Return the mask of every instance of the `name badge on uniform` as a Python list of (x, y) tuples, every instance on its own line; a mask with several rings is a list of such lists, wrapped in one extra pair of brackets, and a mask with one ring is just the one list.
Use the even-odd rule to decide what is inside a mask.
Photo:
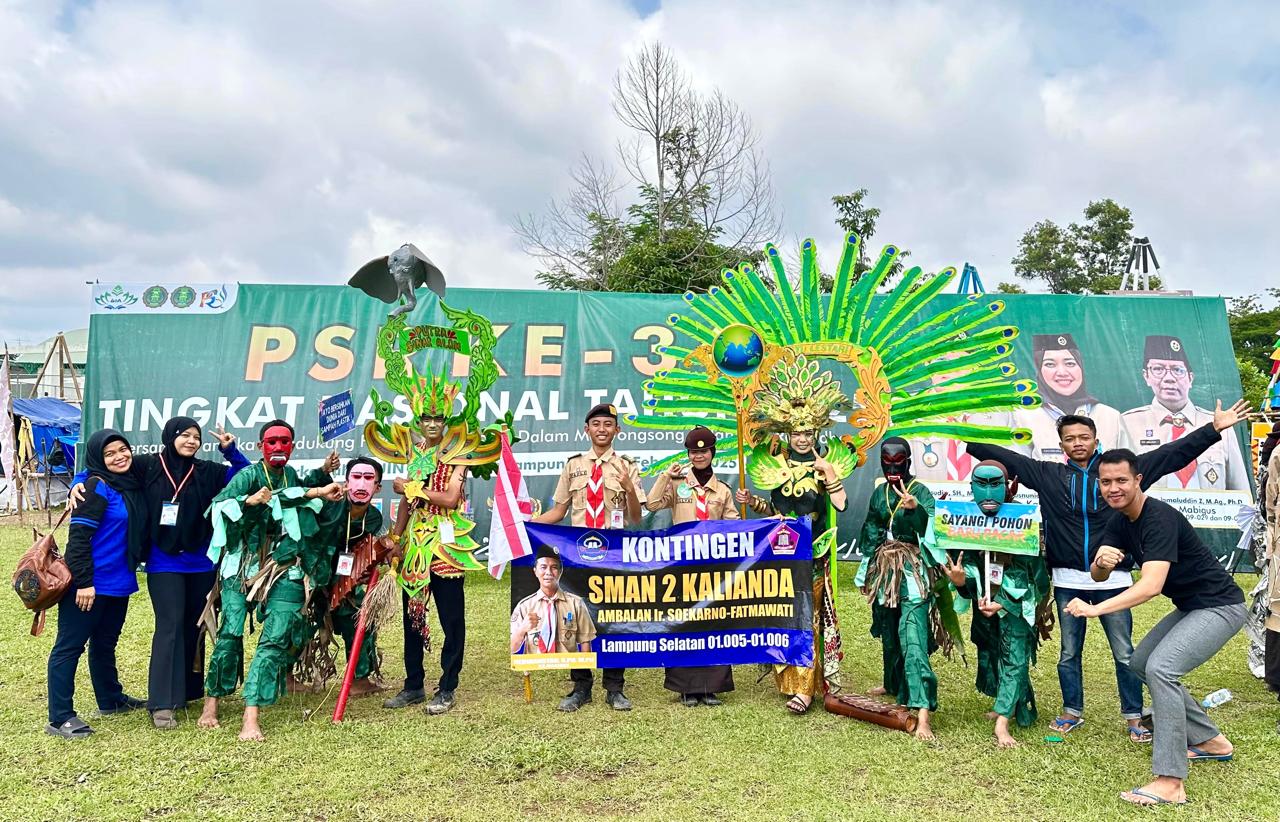
[(1003, 581), (1004, 567), (1001, 563), (991, 561), (989, 565), (989, 581), (993, 587), (999, 587)]
[(441, 519), (438, 524), (437, 528), (440, 543), (451, 544), (455, 542), (456, 536), (454, 524), (451, 519)]
[(610, 522), (610, 528), (615, 529), (620, 529), (625, 526), (624, 513), (621, 509), (615, 509), (611, 511)]
[(162, 504), (162, 509), (160, 515), (160, 525), (165, 526), (176, 526), (179, 508), (178, 504), (170, 502), (166, 502)]
[(687, 482), (682, 482), (677, 488), (677, 494), (679, 498), (685, 500), (690, 499), (693, 495), (693, 491)]
[(349, 552), (343, 552), (338, 555), (338, 559), (336, 573), (339, 576), (351, 576), (354, 566), (354, 555)]

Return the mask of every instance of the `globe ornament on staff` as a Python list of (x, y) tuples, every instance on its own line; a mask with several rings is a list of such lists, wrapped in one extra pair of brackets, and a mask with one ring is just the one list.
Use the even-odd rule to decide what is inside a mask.
[[(716, 367), (729, 379), (732, 390), (736, 414), (739, 488), (745, 488), (745, 458), (743, 429), (746, 397), (750, 378), (756, 373), (764, 358), (764, 343), (762, 337), (748, 325), (737, 323), (724, 327), (714, 339), (711, 355)], [(742, 518), (747, 518), (747, 506), (740, 505)]]

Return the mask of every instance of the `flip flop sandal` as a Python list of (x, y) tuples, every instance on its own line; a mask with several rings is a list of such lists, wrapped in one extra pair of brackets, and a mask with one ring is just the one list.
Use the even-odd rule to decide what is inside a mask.
[(158, 710), (152, 713), (152, 721), (155, 728), (161, 730), (171, 730), (179, 728), (179, 724), (173, 710)]
[(812, 704), (812, 701), (807, 704), (797, 695), (793, 695), (786, 704), (787, 709), (793, 713), (799, 715), (805, 714)]
[(1080, 726), (1085, 720), (1081, 717), (1075, 717), (1067, 720), (1060, 717), (1053, 720), (1050, 724), (1051, 729), (1065, 735), (1071, 732)]
[[(1138, 788), (1120, 794), (1121, 799), (1134, 805), (1141, 806), (1164, 805), (1184, 805), (1188, 802), (1184, 800), (1176, 802)], [(1151, 801), (1139, 801), (1136, 798), (1146, 799)]]
[(1128, 736), (1130, 741), (1137, 744), (1150, 744), (1153, 740), (1153, 736), (1152, 731), (1142, 727), (1137, 727), (1129, 726), (1128, 731)]
[(1188, 759), (1191, 761), (1231, 761), (1234, 756), (1234, 752), (1223, 754), (1212, 754), (1194, 746), (1189, 746), (1188, 749), (1189, 754)]
[(74, 716), (58, 726), (51, 724), (46, 725), (45, 732), (50, 735), (59, 736), (66, 739), (85, 739), (94, 732), (90, 726), (77, 716)]

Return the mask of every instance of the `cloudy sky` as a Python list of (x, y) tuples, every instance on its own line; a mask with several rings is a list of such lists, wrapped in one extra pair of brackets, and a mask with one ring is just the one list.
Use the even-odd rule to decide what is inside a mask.
[(899, 242), (927, 269), (973, 262), (990, 287), (1006, 278), (1019, 235), (1037, 219), (1075, 220), (1088, 200), (1109, 196), (1134, 209), (1137, 233), (1150, 235), (1171, 287), (1238, 295), (1280, 283), (1272, 268), (1280, 252), (1280, 8), (1274, 4), (913, 2), (882, 3), (644, 0), (431, 3), (414, 0), (176, 0), (172, 2), (1, 0), (0, 5), (0, 338), (29, 341), (87, 324), (88, 280), (340, 283), (363, 261), (413, 240), (460, 286), (529, 287), (536, 264), (521, 251), (510, 225), (565, 190), (568, 169), (583, 152), (609, 159), (619, 134), (608, 100), (613, 73), (642, 44), (657, 39), (670, 47), (699, 85), (720, 88), (752, 115), (772, 170), (787, 244), (808, 234), (835, 248), (830, 196), (866, 186), (883, 213), (876, 243)]

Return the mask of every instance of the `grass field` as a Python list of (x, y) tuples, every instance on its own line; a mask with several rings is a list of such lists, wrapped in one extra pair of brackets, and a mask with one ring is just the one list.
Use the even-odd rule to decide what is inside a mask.
[[(737, 689), (724, 708), (683, 708), (662, 687), (659, 671), (630, 671), (627, 690), (637, 707), (629, 715), (611, 712), (600, 697), (573, 716), (553, 711), (567, 684), (559, 674), (536, 675), (534, 705), (524, 704), (518, 676), (506, 669), (507, 586), (478, 574), (467, 579), (469, 635), (458, 708), (444, 717), (382, 710), (379, 696), (355, 701), (341, 727), (328, 723), (333, 696), (293, 696), (265, 712), (266, 744), (239, 743), (239, 700), (228, 701), (221, 731), (200, 731), (191, 709), (176, 732), (154, 732), (145, 712), (92, 721), (97, 734), (77, 743), (46, 736), (45, 664), (56, 630), (53, 619), (40, 639), (28, 636), (29, 617), (11, 593), (0, 601), (0, 820), (360, 820), (562, 818), (641, 819), (843, 819), (857, 820), (1012, 819), (1043, 820), (1127, 818), (1149, 813), (1186, 820), (1280, 820), (1280, 705), (1245, 669), (1243, 635), (1188, 679), (1195, 695), (1228, 686), (1236, 698), (1214, 713), (1236, 746), (1236, 761), (1195, 765), (1187, 787), (1193, 803), (1181, 809), (1136, 810), (1119, 801), (1117, 793), (1149, 779), (1149, 748), (1128, 743), (1120, 720), (1109, 653), (1101, 630), (1091, 627), (1086, 650), (1087, 722), (1061, 745), (1044, 742), (1048, 721), (1059, 708), (1055, 641), (1043, 647), (1034, 677), (1042, 716), (1038, 726), (1014, 732), (1025, 744), (1015, 751), (994, 750), (984, 713), (990, 705), (973, 690), (973, 669), (937, 657), (941, 702), (937, 745), (816, 710), (803, 717), (788, 715), (768, 680), (757, 685), (754, 666), (736, 670)], [(867, 606), (850, 591), (852, 566), (841, 566), (840, 612), (845, 646), (845, 688), (865, 689), (879, 680), (879, 647), (868, 635)], [(128, 692), (143, 697), (152, 621), (146, 590), (134, 597), (119, 651), (120, 671)], [(30, 540), (30, 529), (0, 525), (0, 567), (10, 570)], [(402, 670), (398, 633), (383, 645), (390, 684), (397, 687)], [(75, 704), (87, 719), (95, 706), (82, 660)], [(1137, 613), (1139, 636), (1169, 608), (1158, 600)]]

